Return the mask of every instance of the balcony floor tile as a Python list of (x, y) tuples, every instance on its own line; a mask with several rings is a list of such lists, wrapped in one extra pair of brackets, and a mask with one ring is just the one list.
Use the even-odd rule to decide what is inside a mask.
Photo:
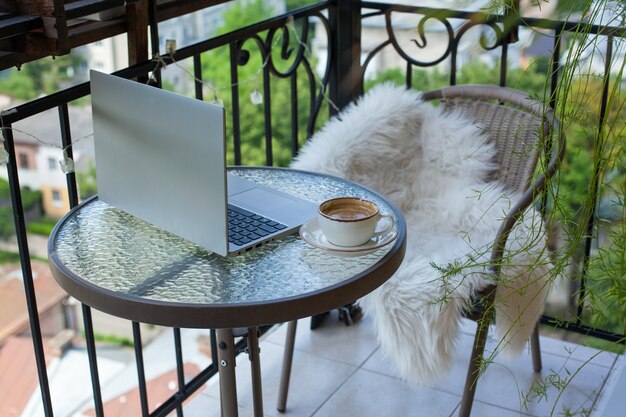
[(399, 416), (415, 416), (420, 415), (434, 417), (449, 417), (460, 402), (460, 397), (458, 396), (427, 388), (413, 388), (397, 379), (360, 369), (312, 416), (317, 417), (355, 416), (364, 417)]
[[(557, 415), (570, 415), (565, 413), (567, 409), (574, 415), (587, 415), (586, 410), (591, 410), (611, 369), (591, 364), (584, 364), (580, 362), (547, 353), (542, 353), (543, 369), (540, 374), (533, 372), (529, 355), (525, 354), (518, 358), (508, 361), (497, 358), (489, 365), (479, 381), (475, 399), (495, 405), (514, 410), (520, 410), (538, 417)], [(535, 394), (545, 390), (545, 396)], [(560, 386), (562, 391), (559, 396)]]
[[(298, 321), (295, 349), (299, 351), (306, 352), (321, 357), (355, 366), (361, 366), (377, 348), (374, 330), (371, 324), (371, 319), (366, 317), (356, 325), (348, 326), (338, 321), (337, 311), (333, 311), (326, 319), (319, 328), (314, 331), (310, 331), (310, 319), (306, 318)], [(267, 337), (267, 341), (280, 345), (284, 345), (287, 325), (283, 325)]]
[[(314, 331), (309, 330), (309, 319), (299, 321), (287, 410), (285, 414), (278, 413), (275, 407), (280, 374), (286, 325), (280, 326), (261, 340), (261, 357), (265, 416), (324, 417), (346, 415), (395, 417), (409, 415), (421, 415), (436, 417), (455, 416), (458, 411), (473, 339), (474, 323), (463, 320), (457, 348), (448, 376), (434, 387), (411, 387), (396, 377), (378, 349), (371, 319), (366, 318), (353, 326), (347, 327), (338, 321), (335, 311), (321, 327)], [(509, 361), (497, 356), (480, 378), (472, 415), (483, 417), (548, 417), (556, 401), (554, 416), (563, 415), (565, 409), (586, 417), (595, 404), (615, 363), (623, 361), (621, 356), (553, 339), (541, 337), (543, 369), (540, 374), (533, 373), (530, 352), (526, 351), (516, 358)], [(185, 416), (219, 416), (219, 391), (217, 378), (213, 378), (203, 393), (190, 401)], [(250, 374), (248, 358), (240, 354), (237, 364), (238, 392), (241, 417), (252, 416)], [(560, 396), (555, 386), (546, 387), (547, 398), (534, 399), (523, 405), (521, 400), (539, 378), (549, 379), (555, 384), (563, 384), (571, 379)], [(497, 341), (491, 337), (486, 350), (491, 351)], [(595, 355), (589, 363), (583, 362)]]
[[(479, 417), (527, 417), (531, 415), (523, 413), (519, 411), (514, 411), (503, 408), (476, 400), (472, 407), (472, 415)], [(453, 415), (454, 416), (458, 411), (458, 407)]]

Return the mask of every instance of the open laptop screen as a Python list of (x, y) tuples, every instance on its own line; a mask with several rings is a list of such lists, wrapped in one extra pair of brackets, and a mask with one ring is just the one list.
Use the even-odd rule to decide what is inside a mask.
[(224, 128), (224, 109), (219, 106), (91, 70), (91, 84), (98, 191), (101, 200), (219, 254), (226, 255), (228, 250)]

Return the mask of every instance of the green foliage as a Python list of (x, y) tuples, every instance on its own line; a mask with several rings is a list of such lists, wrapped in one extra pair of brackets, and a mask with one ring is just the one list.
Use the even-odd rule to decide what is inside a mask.
[(626, 350), (626, 346), (621, 343), (610, 342), (606, 340), (593, 337), (589, 336), (584, 336), (582, 339), (582, 344), (602, 351), (606, 351), (615, 353), (620, 355), (624, 354)]
[(262, 0), (246, 0), (234, 3), (229, 8), (222, 16), (223, 21), (217, 31), (217, 34), (227, 33), (270, 17), (274, 14), (274, 10)]
[(83, 200), (96, 194), (97, 192), (97, 184), (96, 169), (95, 165), (93, 161), (89, 161), (88, 166), (86, 171), (77, 171), (76, 173), (77, 185), (79, 193), (80, 198)]
[(13, 211), (11, 205), (0, 206), (0, 240), (5, 240), (11, 237), (15, 233), (14, 224)]
[(21, 190), (22, 202), (24, 210), (28, 210), (37, 204), (41, 203), (41, 192), (36, 190), (32, 190), (28, 188), (22, 188)]
[(626, 222), (622, 221), (621, 225), (613, 227), (610, 231), (611, 235), (609, 244), (605, 247), (600, 249), (596, 255), (591, 258), (588, 272), (589, 282), (589, 300), (592, 305), (591, 316), (593, 324), (608, 329), (617, 333), (626, 333)]
[(286, 0), (286, 10), (289, 11), (293, 10), (310, 5), (316, 3), (316, 1), (314, 0)]
[(36, 234), (44, 236), (49, 236), (57, 222), (57, 219), (50, 218), (46, 217), (41, 218), (36, 221), (29, 222), (27, 225), (27, 231), (30, 233)]
[[(115, 345), (123, 347), (132, 347), (135, 345), (131, 339), (112, 334), (102, 334), (94, 331), (94, 337), (95, 341), (108, 344)], [(85, 338), (84, 332), (82, 332), (82, 337)]]
[(7, 74), (2, 78), (0, 78), (0, 90), (7, 93), (15, 99), (26, 100), (36, 97), (35, 83), (32, 76), (22, 71), (12, 70), (11, 74)]
[(58, 91), (65, 85), (72, 81), (76, 72), (84, 63), (84, 57), (78, 53), (74, 53), (55, 58), (49, 57), (44, 58), (24, 64), (20, 70), (16, 69), (7, 70), (0, 72), (0, 91), (4, 92), (16, 99), (27, 100), (33, 99), (43, 94), (49, 94)]
[(17, 253), (9, 252), (4, 250), (0, 250), (0, 264), (11, 264), (20, 263), (20, 255)]
[[(0, 206), (0, 240), (5, 240), (12, 236), (15, 232), (13, 210), (12, 206), (10, 203), (6, 205)], [(41, 193), (27, 188), (21, 188), (22, 204), (25, 211), (29, 210), (41, 202)], [(10, 199), (10, 190), (8, 181), (0, 178), (0, 200), (6, 200)]]
[(6, 199), (10, 198), (10, 193), (9, 182), (3, 179), (0, 179), (0, 199)]
[[(518, 68), (508, 70), (507, 84), (511, 87), (537, 95), (543, 94), (547, 74), (541, 71), (546, 68), (539, 65), (532, 64), (529, 68), (525, 70)], [(457, 72), (457, 84), (493, 84), (498, 82), (500, 75), (500, 68), (496, 65), (489, 65), (481, 61), (475, 61), (464, 64)], [(412, 80), (412, 88), (421, 91), (428, 91), (450, 85), (450, 75), (447, 71), (443, 71), (438, 67), (425, 69), (417, 69), (413, 71)], [(380, 82), (391, 82), (398, 85), (404, 85), (406, 82), (405, 71), (395, 68), (378, 74), (374, 77), (365, 80), (365, 90), (369, 89)]]
[[(273, 165), (285, 166), (289, 164), (292, 158), (291, 146), (292, 136), (291, 98), (292, 90), (289, 78), (270, 77), (270, 96), (263, 94), (263, 70), (264, 61), (255, 42), (251, 39), (243, 45), (243, 49), (251, 53), (247, 64), (238, 66), (238, 78), (242, 165), (264, 165), (266, 161), (266, 146), (265, 125), (266, 121), (264, 105), (256, 105), (251, 103), (250, 96), (256, 89), (265, 96), (263, 100), (271, 100), (271, 136)], [(231, 77), (229, 66), (223, 64), (230, 61), (230, 49), (225, 47), (208, 52), (202, 56), (203, 78), (216, 89), (205, 89), (205, 99), (210, 100), (215, 96), (222, 100), (227, 111), (227, 138), (233, 138), (232, 116), (227, 110), (232, 108)], [(273, 12), (262, 0), (254, 0), (240, 3), (234, 3), (223, 16), (224, 24), (218, 28), (217, 33), (226, 33), (251, 23), (270, 17)], [(309, 91), (309, 82), (304, 69), (300, 68), (297, 72), (296, 85), (298, 112), (296, 123), (297, 127), (298, 143), (302, 144), (307, 136), (306, 128), (311, 109)], [(273, 38), (272, 57), (280, 71), (286, 71), (294, 60), (298, 46), (292, 33), (289, 39), (291, 52), (286, 60), (279, 55), (286, 32), (279, 31)], [(234, 164), (233, 140), (228, 140), (227, 145), (228, 164)], [(318, 119), (323, 120), (327, 119), (327, 114), (325, 110)], [(268, 32), (258, 34), (265, 41)]]
[[(27, 187), (21, 188), (22, 203), (25, 210), (28, 210), (41, 201), (41, 191), (32, 190)], [(8, 181), (0, 178), (0, 200), (6, 199), (10, 199), (10, 190)]]

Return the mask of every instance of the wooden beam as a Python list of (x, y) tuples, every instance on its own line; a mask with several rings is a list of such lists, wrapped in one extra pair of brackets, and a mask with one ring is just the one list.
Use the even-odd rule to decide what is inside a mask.
[(20, 52), (16, 53), (0, 53), (0, 70), (2, 70), (14, 67), (18, 67), (26, 63), (49, 56), (48, 54), (38, 55), (32, 55)]
[[(61, 55), (70, 53), (70, 50), (68, 40), (68, 28), (64, 6), (65, 0), (53, 0), (53, 4), (54, 8), (52, 17), (43, 17), (44, 23), (44, 31), (48, 37), (55, 38), (57, 42), (56, 49), (57, 49), (56, 54)], [(51, 24), (53, 28), (49, 28)]]
[(164, 5), (159, 6), (158, 20), (159, 22), (190, 13), (216, 5), (228, 2), (229, 0), (189, 0), (187, 1), (175, 1), (163, 4)]
[(128, 55), (129, 65), (133, 65), (145, 61), (149, 59), (148, 33), (148, 14), (149, 0), (142, 0), (126, 6), (127, 34)]
[(124, 33), (125, 33), (127, 27), (126, 22), (121, 19), (118, 19), (113, 21), (95, 22), (91, 22), (76, 26), (70, 28), (68, 39), (70, 48), (73, 48), (105, 39)]
[(55, 4), (56, 0), (0, 0), (0, 10), (12, 12), (18, 12), (24, 14), (29, 14), (41, 16), (53, 16), (55, 11)]
[[(151, 57), (148, 46), (148, 0), (126, 0), (126, 16), (102, 21), (88, 21), (78, 26), (67, 26), (67, 15), (68, 9), (73, 18), (81, 17), (88, 12), (104, 11), (124, 3), (123, 0), (0, 0), (0, 32), (3, 38), (0, 47), (9, 50), (0, 53), (0, 70), (5, 69), (47, 56), (64, 54), (69, 52), (72, 48), (127, 32), (128, 36), (129, 64), (143, 62)], [(157, 17), (158, 21), (166, 20), (229, 1), (230, 0), (176, 0), (157, 5), (158, 10)]]
[(43, 41), (26, 42), (26, 48), (32, 48), (23, 51), (29, 54), (36, 54), (47, 53), (50, 55), (60, 55), (69, 53), (67, 21), (65, 15), (65, 0), (0, 0), (0, 9), (30, 15), (40, 16), (43, 24), (43, 32), (47, 38), (53, 40), (53, 42)]
[[(5, 53), (0, 53), (0, 70), (6, 69), (46, 57), (51, 55), (50, 48), (57, 45), (50, 45), (51, 39), (47, 38), (41, 33), (29, 33), (20, 37), (13, 37), (8, 39), (4, 39), (0, 46), (14, 49), (17, 51)], [(125, 21), (121, 19), (113, 21), (85, 23), (81, 25), (73, 26), (69, 29), (68, 42), (70, 48), (73, 48), (118, 35), (126, 32), (127, 26)], [(8, 45), (4, 44), (9, 41), (13, 42), (15, 46)]]

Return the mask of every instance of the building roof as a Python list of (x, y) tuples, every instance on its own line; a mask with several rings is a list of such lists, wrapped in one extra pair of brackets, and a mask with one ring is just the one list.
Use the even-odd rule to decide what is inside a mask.
[[(41, 144), (37, 139), (43, 142), (49, 146), (60, 147), (62, 142), (61, 135), (59, 115), (57, 110), (49, 110), (25, 119), (12, 125), (15, 129), (13, 133), (16, 142), (25, 143)], [(77, 141), (73, 151), (79, 151), (83, 154), (88, 154), (93, 155), (93, 137), (77, 140), (92, 134), (93, 130), (91, 106), (70, 106), (68, 111), (70, 120), (70, 132), (73, 141)]]
[[(39, 383), (32, 339), (28, 336), (22, 337), (13, 336), (6, 339), (0, 349), (0, 390), (0, 416), (5, 417), (16, 417), (21, 415), (29, 400), (32, 394), (37, 388)], [(45, 348), (46, 366), (50, 363), (53, 358)]]
[[(176, 369), (173, 369), (146, 382), (149, 411), (153, 411), (176, 392), (177, 388), (177, 380)], [(110, 400), (103, 404), (104, 414), (108, 417), (135, 417), (141, 415), (141, 408), (138, 388), (134, 388)], [(185, 363), (183, 367), (187, 381), (200, 372), (200, 368), (195, 363)], [(96, 415), (94, 407), (79, 414), (82, 416), (95, 417)]]
[[(8, 337), (28, 330), (29, 319), (20, 264), (4, 265), (0, 280), (0, 346)], [(69, 295), (56, 283), (47, 263), (33, 260), (31, 263), (37, 300), (37, 306), (39, 314), (43, 314), (58, 304)]]

